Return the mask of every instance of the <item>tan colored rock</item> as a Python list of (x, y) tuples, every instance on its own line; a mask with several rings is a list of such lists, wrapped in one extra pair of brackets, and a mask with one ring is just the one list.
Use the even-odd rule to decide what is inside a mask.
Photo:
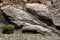
[(38, 19), (40, 18), (38, 18), (34, 15), (33, 15), (30, 13), (20, 9), (14, 7), (10, 5), (8, 5), (0, 8), (5, 12), (5, 14), (9, 16), (6, 18), (9, 18), (11, 22), (12, 22), (18, 25), (18, 26), (26, 22), (29, 23), (34, 24), (38, 25), (36, 24), (41, 25), (47, 27), (49, 26)]
[(29, 9), (34, 10), (36, 13), (37, 11), (37, 14), (44, 16), (45, 16), (49, 17), (50, 15), (48, 6), (37, 3), (26, 3), (26, 7)]
[(49, 25), (50, 24), (51, 25), (52, 24), (53, 26), (53, 20), (52, 22), (51, 14), (49, 10), (49, 7), (45, 5), (37, 3), (26, 3), (26, 8), (33, 14), (38, 15), (38, 18), (45, 23), (47, 23)]
[(44, 32), (51, 33), (51, 30), (48, 29), (43, 27), (44, 26), (35, 25), (29, 24), (25, 26), (23, 26), (23, 30), (33, 30), (31, 31), (36, 30), (38, 31), (36, 32)]
[[(2, 7), (1, 8), (5, 13), (6, 15), (11, 16), (7, 18), (9, 18), (11, 22), (18, 24), (16, 25), (23, 24), (24, 22), (28, 22), (34, 24), (40, 24), (39, 20), (35, 17), (29, 13), (23, 10), (18, 9), (10, 5), (6, 5), (8, 6)], [(35, 19), (36, 19), (36, 20), (35, 21)]]

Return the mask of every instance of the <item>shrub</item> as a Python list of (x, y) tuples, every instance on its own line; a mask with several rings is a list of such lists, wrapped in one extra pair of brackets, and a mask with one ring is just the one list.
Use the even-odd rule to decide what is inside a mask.
[(8, 34), (10, 34), (14, 32), (14, 25), (8, 24), (10, 25), (5, 25), (2, 27), (3, 31), (3, 33)]

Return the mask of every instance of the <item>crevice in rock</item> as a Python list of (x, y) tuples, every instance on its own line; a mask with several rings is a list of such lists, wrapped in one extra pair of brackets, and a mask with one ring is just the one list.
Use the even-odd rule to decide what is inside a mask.
[(35, 34), (40, 33), (36, 31), (38, 30), (23, 30), (22, 33), (34, 33)]
[(4, 1), (0, 0), (0, 4), (1, 3)]
[(53, 4), (53, 1), (51, 0), (51, 4)]
[(58, 30), (60, 30), (60, 26), (56, 26), (55, 24), (55, 28)]
[(26, 8), (28, 12), (29, 12), (41, 21), (45, 23), (49, 26), (54, 26), (54, 24), (52, 20), (52, 19), (49, 18), (41, 15), (39, 15), (33, 10)]
[(40, 17), (39, 20), (44, 22), (45, 23), (50, 26), (53, 26), (54, 25), (52, 19), (49, 18), (44, 16), (38, 15)]
[(41, 4), (41, 2), (39, 1), (37, 2)]

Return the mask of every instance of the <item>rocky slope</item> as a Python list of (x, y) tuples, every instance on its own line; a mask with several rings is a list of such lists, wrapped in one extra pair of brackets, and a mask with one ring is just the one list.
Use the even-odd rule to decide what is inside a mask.
[[(50, 35), (48, 34), (50, 34), (54, 36), (57, 36), (57, 34), (60, 35), (60, 13), (59, 15), (60, 11), (60, 8), (59, 10), (60, 6), (60, 1), (54, 0), (14, 0), (16, 1), (10, 0), (12, 1), (8, 0), (9, 1), (5, 0), (6, 1), (2, 0), (2, 2), (0, 4), (0, 12), (2, 15), (4, 19), (1, 19), (5, 21), (1, 22), (1, 23), (5, 24), (3, 23), (9, 22), (7, 23), (12, 24), (16, 26), (16, 28), (21, 28), (22, 30), (23, 32), (23, 30), (28, 31), (26, 30), (30, 31), (34, 31), (33, 30), (38, 32), (42, 32), (42, 33)], [(19, 30), (18, 31), (14, 31), (18, 33), (21, 31)], [(18, 3), (17, 4), (17, 2), (18, 2)]]

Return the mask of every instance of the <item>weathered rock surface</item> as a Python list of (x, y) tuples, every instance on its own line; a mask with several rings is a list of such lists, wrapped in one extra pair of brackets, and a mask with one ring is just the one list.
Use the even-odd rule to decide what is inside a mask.
[[(2, 10), (3, 10), (3, 12), (6, 12), (4, 13), (11, 23), (11, 22), (19, 26), (21, 26), (21, 25), (25, 25), (23, 26), (23, 29), (26, 29), (27, 30), (28, 29), (29, 30), (29, 28), (28, 27), (30, 27), (30, 30), (32, 30), (31, 28), (33, 28), (34, 30), (43, 31), (43, 32), (47, 32), (48, 34), (49, 30), (46, 28), (42, 27), (45, 26), (48, 27), (49, 26), (39, 20), (38, 18), (31, 14), (32, 14), (23, 10), (18, 9), (10, 5), (4, 6), (4, 7), (1, 7)], [(42, 25), (42, 26), (39, 26), (39, 25)], [(27, 25), (29, 25), (27, 26)], [(26, 26), (24, 27), (24, 26)], [(36, 16), (37, 16), (37, 15)], [(31, 26), (31, 27), (30, 26)], [(36, 29), (35, 29), (36, 28)], [(43, 30), (44, 29), (44, 30)]]
[(58, 2), (59, 3), (55, 3), (52, 7), (51, 5), (50, 10), (51, 16), (55, 25), (60, 26), (60, 3)]
[[(20, 34), (22, 30), (26, 30), (31, 31), (29, 30), (34, 31), (36, 31), (41, 33), (41, 32), (45, 34), (45, 33), (48, 34), (53, 34), (51, 35), (50, 35), (44, 38), (45, 37), (40, 38), (40, 34), (38, 38), (35, 33), (35, 35), (34, 35), (33, 39), (32, 38), (33, 34), (32, 36), (30, 35), (31, 36), (31, 40), (33, 40), (34, 39), (35, 40), (39, 40), (37, 39), (41, 40), (39, 39), (44, 40), (59, 40), (60, 38), (59, 34), (60, 36), (60, 31), (58, 30), (56, 30), (59, 28), (60, 28), (60, 13), (59, 15), (60, 11), (59, 13), (60, 8), (59, 4), (60, 6), (60, 0), (5, 0), (6, 1), (0, 4), (1, 10), (3, 12), (0, 12), (1, 13), (0, 16), (5, 16), (1, 18), (0, 21), (0, 28), (4, 23), (5, 25), (7, 20), (8, 23), (17, 25), (19, 26), (15, 26), (19, 28), (19, 30), (15, 29), (14, 32), (14, 33), (18, 34), (19, 33)], [(26, 34), (27, 38), (28, 40), (29, 39), (30, 40), (30, 37), (28, 38), (29, 34), (28, 33), (28, 37)], [(58, 27), (57, 29), (55, 27), (56, 24)], [(18, 27), (23, 27), (21, 29)], [(22, 38), (25, 40), (24, 38), (26, 37)], [(51, 6), (51, 4), (52, 4), (52, 5)], [(4, 15), (1, 15), (2, 14)], [(6, 21), (5, 20), (6, 18)], [(0, 29), (0, 31), (1, 31), (1, 30)], [(22, 35), (22, 37), (23, 37), (23, 36)], [(8, 36), (8, 38), (9, 38), (9, 37)], [(20, 38), (20, 37), (19, 36), (19, 38)], [(3, 38), (3, 40), (4, 40), (4, 39)], [(3, 0), (3, 1), (4, 1), (4, 0)]]
[[(41, 7), (41, 9), (40, 10), (37, 9), (35, 10), (35, 8), (34, 9), (35, 11), (33, 11), (33, 13), (32, 12), (31, 13), (28, 11), (27, 13), (26, 11), (18, 9), (10, 5), (7, 5), (7, 6), (1, 7), (2, 10), (2, 9), (5, 15), (6, 15), (6, 18), (8, 18), (10, 22), (12, 22), (14, 24), (18, 25), (18, 26), (24, 25), (25, 26), (25, 25), (29, 25), (24, 23), (28, 23), (33, 25), (38, 25), (38, 26), (41, 25), (43, 29), (44, 29), (44, 27), (48, 27), (48, 29), (49, 29), (48, 25), (47, 24), (49, 24), (49, 25), (52, 24), (53, 25), (53, 22), (50, 23), (50, 21), (53, 21), (49, 18), (50, 16), (47, 16), (49, 14), (48, 9), (46, 9), (46, 7), (43, 7), (43, 8)], [(40, 13), (38, 11), (44, 11), (47, 12), (47, 14), (44, 13)], [(43, 21), (40, 21), (40, 20), (43, 20)], [(46, 22), (48, 23), (46, 24)], [(40, 19), (40, 18), (42, 18)], [(45, 21), (45, 20), (47, 20)], [(32, 26), (30, 25), (30, 26)], [(38, 28), (38, 27), (36, 26)], [(45, 26), (43, 27), (43, 26)], [(39, 28), (40, 29), (40, 27)], [(42, 29), (41, 30), (42, 31)], [(44, 5), (43, 5), (44, 6)], [(36, 13), (35, 12), (36, 12)], [(35, 14), (34, 13), (35, 13)], [(38, 13), (39, 13), (39, 14)], [(48, 20), (47, 19), (48, 19)], [(35, 27), (35, 26), (34, 26)], [(44, 30), (43, 30), (44, 31)]]
[(37, 3), (27, 3), (26, 6), (28, 8), (35, 11), (38, 15), (40, 15), (48, 17), (50, 16), (49, 10), (48, 6)]
[(31, 31), (29, 30), (34, 31), (36, 31), (40, 33), (41, 32), (50, 33), (51, 35), (51, 30), (48, 29), (42, 26), (29, 24), (30, 23), (24, 23), (27, 25), (23, 26), (23, 30)]
[(38, 18), (42, 21), (48, 24), (48, 26), (50, 22), (50, 26), (52, 24), (53, 26), (53, 20), (52, 22), (51, 14), (49, 10), (49, 7), (48, 6), (37, 3), (26, 3), (26, 6), (29, 11), (36, 15), (38, 15)]
[(9, 5), (1, 8), (4, 12), (5, 12), (7, 16), (10, 20), (12, 22), (18, 24), (16, 25), (24, 24), (22, 23), (26, 22), (34, 24), (39, 24), (39, 21), (33, 20), (37, 18), (33, 18), (35, 17), (31, 15), (31, 14), (19, 9), (13, 7)]

